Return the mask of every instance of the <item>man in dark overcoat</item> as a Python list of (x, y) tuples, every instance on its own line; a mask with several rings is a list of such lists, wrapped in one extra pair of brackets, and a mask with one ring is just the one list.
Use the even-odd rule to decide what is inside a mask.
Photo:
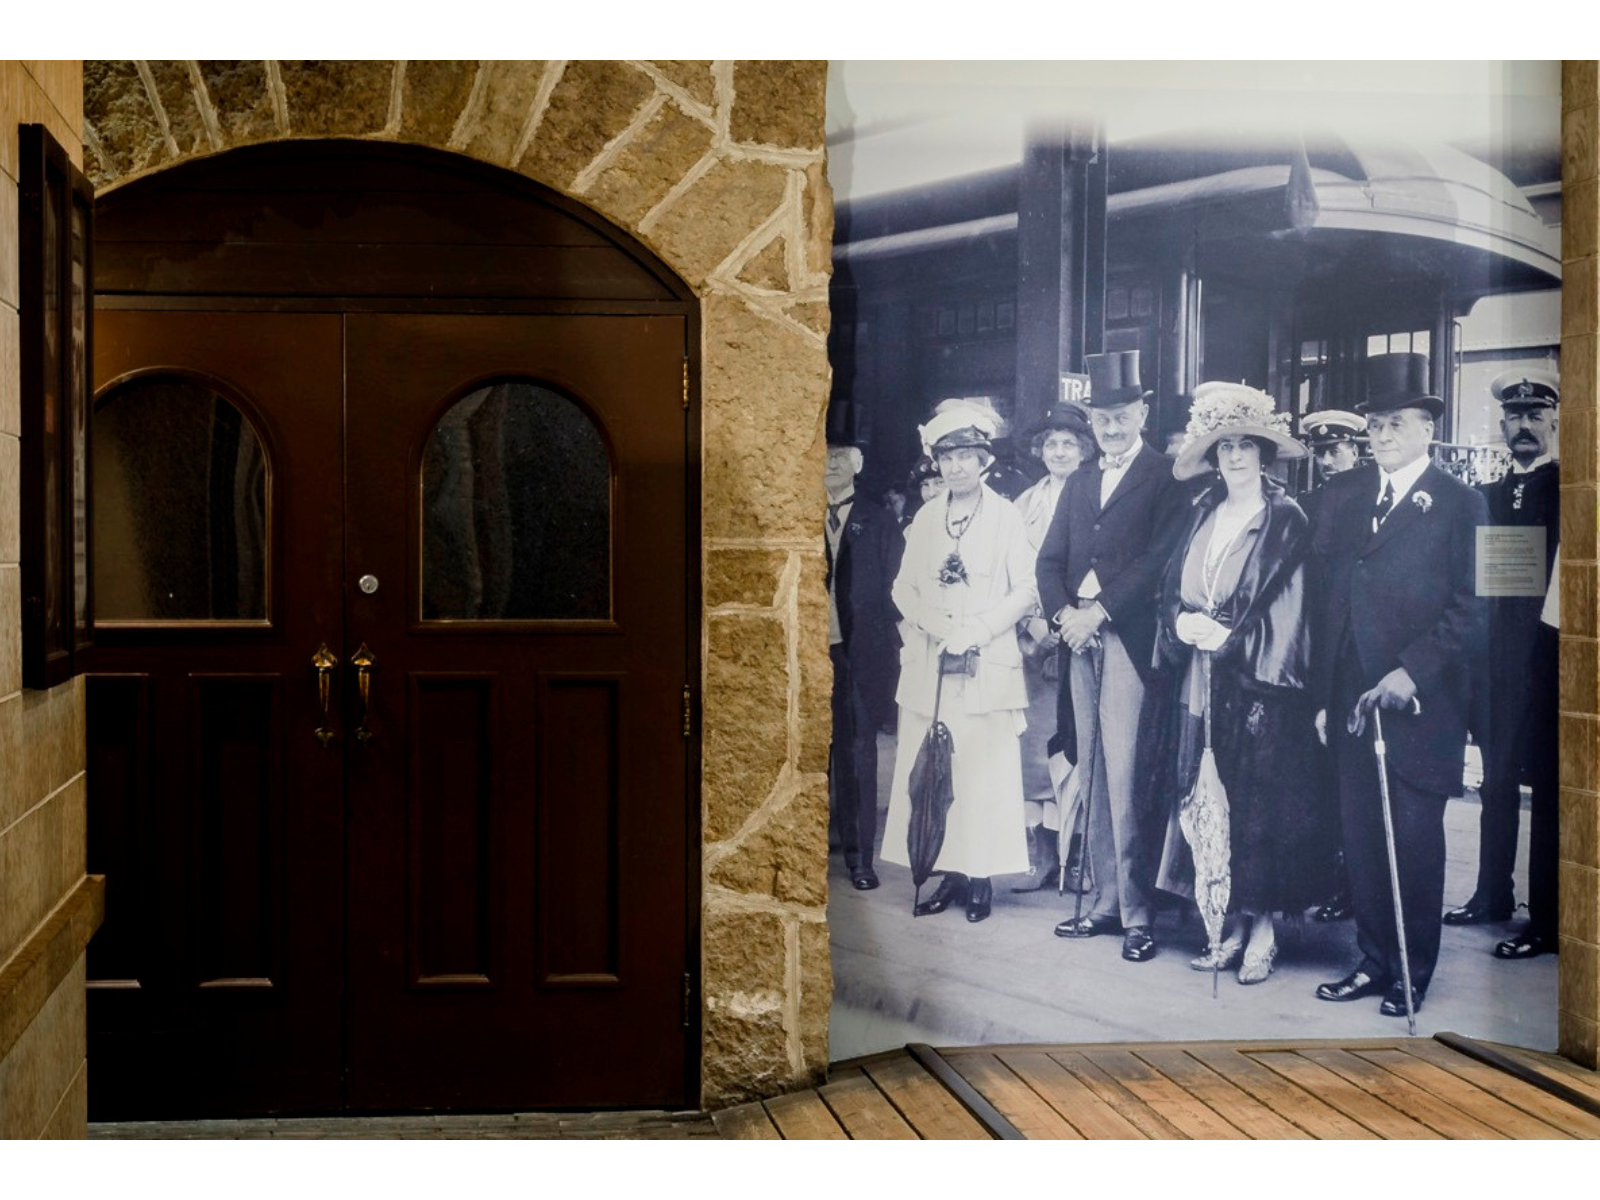
[(1399, 881), (1414, 1003), (1419, 1008), (1434, 974), (1439, 949), (1445, 858), (1444, 814), (1447, 798), (1460, 788), (1472, 677), (1482, 653), (1486, 609), (1475, 591), (1476, 533), (1487, 517), (1481, 495), (1430, 462), (1429, 447), (1445, 405), (1428, 391), (1426, 355), (1389, 354), (1368, 359), (1364, 414), (1373, 462), (1333, 478), (1319, 509), (1312, 554), (1324, 558), (1324, 592), (1314, 626), (1314, 685), (1321, 704), (1317, 722), (1333, 752), (1338, 781), (1344, 849), (1352, 887), (1360, 961), (1348, 976), (1317, 988), (1318, 999), (1343, 1002), (1381, 993), (1381, 1013), (1404, 1017), (1406, 1010), (1373, 735), (1373, 710), (1382, 709)]
[(1466, 903), (1443, 914), (1445, 924), (1464, 925), (1509, 920), (1514, 910), (1513, 882), (1523, 781), (1531, 788), (1529, 887), (1529, 922), (1523, 931), (1496, 944), (1494, 954), (1503, 959), (1522, 959), (1557, 950), (1557, 630), (1540, 622), (1559, 539), (1559, 465), (1552, 455), (1557, 440), (1559, 392), (1556, 377), (1546, 371), (1518, 369), (1499, 376), (1489, 388), (1502, 407), (1502, 431), (1513, 462), (1505, 477), (1481, 487), (1493, 526), (1531, 527), (1542, 531), (1544, 585), (1524, 596), (1495, 596), (1488, 599), (1490, 651), (1484, 678), (1479, 681), (1487, 709), (1475, 733), (1482, 740), (1484, 774), (1481, 786), (1479, 868), (1475, 891)]
[(1136, 744), (1146, 685), (1153, 675), (1157, 580), (1180, 530), (1184, 492), (1173, 476), (1172, 461), (1145, 444), (1141, 435), (1150, 408), (1140, 384), (1137, 350), (1085, 356), (1090, 382), (1090, 423), (1103, 457), (1070, 475), (1039, 553), (1036, 571), (1043, 613), (1071, 652), (1062, 684), (1070, 688), (1078, 732), (1078, 771), (1090, 770), (1088, 845), (1098, 892), (1088, 915), (1056, 925), (1059, 937), (1086, 937), (1123, 929), (1123, 958), (1140, 963), (1154, 956), (1152, 889), (1160, 833), (1139, 801)]
[(830, 756), (830, 818), (854, 888), (867, 891), (880, 885), (874, 867), (878, 801), (877, 732), (891, 717), (898, 672), (897, 613), (889, 597), (905, 540), (891, 513), (883, 505), (856, 495), (855, 482), (864, 462), (862, 449), (842, 438), (830, 439), (824, 482), (828, 500), (824, 531), (830, 623), (830, 653), (834, 672), (832, 696), (833, 738)]

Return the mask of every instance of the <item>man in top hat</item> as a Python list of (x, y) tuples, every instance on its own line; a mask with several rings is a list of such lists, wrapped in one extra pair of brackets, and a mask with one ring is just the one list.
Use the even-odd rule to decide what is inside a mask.
[(830, 436), (824, 479), (828, 507), (824, 526), (833, 686), (832, 695), (833, 739), (830, 757), (830, 815), (854, 888), (862, 891), (878, 887), (874, 863), (878, 800), (877, 731), (891, 716), (897, 677), (898, 638), (895, 627), (898, 615), (889, 597), (904, 542), (897, 524), (886, 508), (865, 500), (858, 503), (854, 483), (864, 464), (862, 450), (848, 438)]
[(1381, 1013), (1397, 1017), (1407, 1013), (1392, 894), (1372, 717), (1381, 708), (1394, 839), (1414, 1004), (1419, 1008), (1432, 979), (1438, 953), (1445, 858), (1444, 815), (1446, 800), (1460, 785), (1473, 672), (1484, 638), (1484, 606), (1475, 593), (1476, 536), (1487, 515), (1482, 496), (1430, 462), (1429, 448), (1445, 405), (1427, 390), (1427, 356), (1400, 352), (1368, 359), (1364, 415), (1373, 462), (1333, 477), (1318, 513), (1311, 554), (1325, 558), (1323, 594), (1313, 627), (1313, 687), (1320, 700), (1318, 725), (1332, 751), (1338, 782), (1344, 850), (1353, 894), (1360, 961), (1348, 976), (1317, 988), (1318, 999), (1342, 1002), (1382, 994)]
[(1184, 494), (1166, 457), (1145, 445), (1141, 435), (1149, 412), (1148, 393), (1140, 387), (1137, 350), (1085, 356), (1090, 380), (1090, 423), (1102, 457), (1070, 475), (1038, 555), (1037, 572), (1042, 612), (1071, 652), (1065, 677), (1076, 718), (1079, 769), (1089, 766), (1090, 860), (1099, 889), (1088, 915), (1056, 925), (1059, 937), (1084, 937), (1124, 930), (1123, 958), (1140, 963), (1155, 955), (1151, 890), (1154, 876), (1151, 817), (1137, 801), (1135, 746), (1156, 631), (1156, 581), (1178, 535)]
[[(1446, 924), (1462, 925), (1509, 920), (1514, 908), (1512, 874), (1516, 857), (1521, 783), (1526, 780), (1532, 789), (1529, 879), (1529, 922), (1524, 930), (1494, 946), (1497, 958), (1519, 959), (1557, 950), (1557, 721), (1556, 712), (1558, 631), (1540, 621), (1545, 593), (1539, 595), (1494, 597), (1488, 600), (1490, 657), (1486, 668), (1487, 712), (1476, 731), (1483, 741), (1484, 775), (1481, 787), (1479, 867), (1476, 889), (1467, 903), (1444, 914)], [(1502, 431), (1513, 461), (1509, 472), (1496, 482), (1482, 486), (1491, 525), (1542, 529), (1546, 590), (1559, 541), (1559, 466), (1552, 456), (1557, 437), (1559, 393), (1555, 376), (1543, 371), (1518, 369), (1495, 378), (1489, 389), (1502, 408)]]

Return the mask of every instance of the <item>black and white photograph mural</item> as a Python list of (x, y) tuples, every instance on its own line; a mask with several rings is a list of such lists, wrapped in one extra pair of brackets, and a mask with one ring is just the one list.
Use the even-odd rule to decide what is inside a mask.
[(834, 670), (829, 912), (835, 984), (831, 1050), (836, 1060), (903, 1045), (1387, 1035), (1448, 1030), (1547, 1050), (1556, 1044), (1556, 763), (1560, 221), (1559, 64), (843, 63), (831, 67), (828, 154), (836, 205), (825, 523)]

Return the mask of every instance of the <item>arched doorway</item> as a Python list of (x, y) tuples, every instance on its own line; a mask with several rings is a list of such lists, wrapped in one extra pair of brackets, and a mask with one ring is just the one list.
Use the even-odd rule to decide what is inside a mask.
[(227, 152), (114, 191), (98, 210), (94, 463), (98, 642), (87, 680), (90, 869), (107, 874), (108, 920), (89, 954), (91, 1113), (97, 1119), (288, 1111), (686, 1104), (697, 1099), (697, 748), (684, 718), (699, 664), (697, 447), (686, 397), (697, 310), (688, 290), (641, 247), (580, 208), (516, 176), (438, 152), (366, 142), (299, 142)]

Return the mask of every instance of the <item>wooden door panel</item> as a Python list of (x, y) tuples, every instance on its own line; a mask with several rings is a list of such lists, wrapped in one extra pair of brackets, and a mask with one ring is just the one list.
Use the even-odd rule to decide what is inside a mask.
[[(346, 581), (351, 640), (367, 643), (377, 659), (371, 687), (372, 740), (349, 754), (351, 1012), (348, 1094), (352, 1107), (431, 1105), (527, 1106), (685, 1103), (691, 1068), (680, 1006), (688, 962), (687, 764), (680, 712), (688, 668), (685, 416), (680, 402), (684, 329), (679, 317), (346, 316), (348, 553)], [(571, 399), (597, 427), (611, 457), (609, 619), (532, 621), (422, 620), (422, 469), (435, 424), (475, 389), (503, 380), (529, 380)], [(497, 463), (473, 459), (486, 488), (502, 485)], [(370, 593), (352, 585), (368, 573), (380, 582)]]
[(320, 642), (342, 646), (341, 550), (342, 333), (338, 316), (101, 311), (96, 314), (95, 367), (98, 390), (153, 373), (209, 381), (245, 413), (264, 445), (270, 469), (270, 622), (249, 627), (208, 624), (102, 628), (87, 669), (90, 871), (105, 871), (116, 908), (106, 954), (93, 957), (89, 983), (89, 1050), (97, 1065), (90, 1101), (93, 1119), (217, 1116), (277, 1110), (337, 1108), (341, 1097), (342, 809), (340, 751), (321, 749), (312, 731), (322, 722), (311, 659)]

